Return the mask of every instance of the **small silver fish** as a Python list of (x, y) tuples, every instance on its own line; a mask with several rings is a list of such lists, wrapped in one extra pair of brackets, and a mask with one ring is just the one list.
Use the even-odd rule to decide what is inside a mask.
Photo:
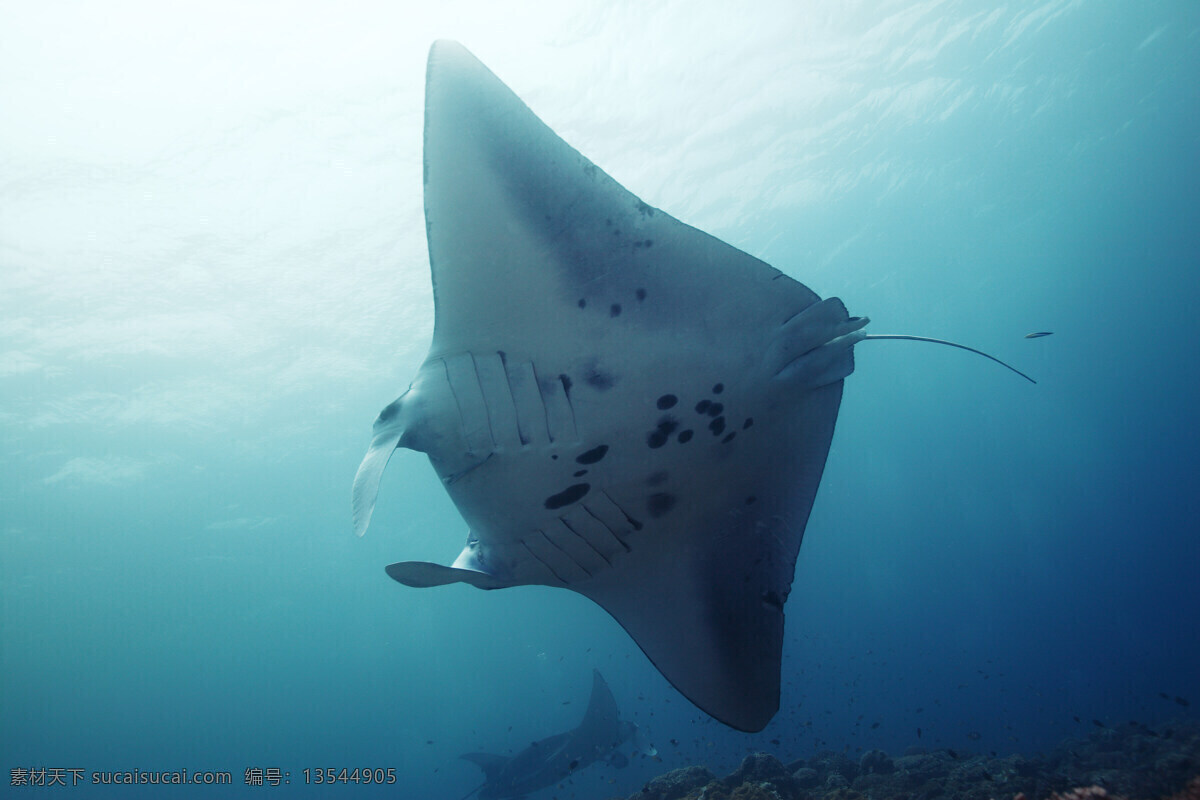
[(1024, 338), (1029, 339), (1033, 339), (1047, 336), (1052, 335), (1053, 332), (1034, 332), (1026, 334)]

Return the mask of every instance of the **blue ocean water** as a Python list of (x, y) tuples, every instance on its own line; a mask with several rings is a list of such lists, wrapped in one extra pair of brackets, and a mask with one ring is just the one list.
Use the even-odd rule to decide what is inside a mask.
[[(659, 772), (698, 762), (721, 775), (754, 749), (799, 759), (821, 748), (901, 750), (915, 744), (1031, 754), (1092, 725), (1193, 717), (1200, 706), (1200, 434), (1195, 423), (1200, 334), (1200, 6), (1192, 2), (836, 3), (714, 3), (447, 4), (414, 10), (372, 2), (275, 7), (217, 2), (190, 10), (140, 2), (0, 10), (0, 735), (3, 769), (150, 770), (229, 771), (230, 793), (325, 794), (302, 771), (327, 767), (394, 769), (394, 786), (337, 788), (356, 795), (459, 798), (480, 782), (464, 751), (512, 752), (580, 721), (595, 667), (604, 673), (624, 714), (647, 730), (662, 759), (591, 768), (541, 797), (625, 797)], [(762, 734), (740, 734), (708, 719), (674, 691), (607, 614), (575, 594), (547, 589), (401, 588), (382, 567), (406, 559), (452, 560), (467, 531), (423, 456), (400, 452), (387, 472), (370, 534), (351, 533), (348, 491), (378, 411), (405, 388), (427, 349), (433, 319), (421, 202), (421, 132), (425, 52), (441, 36), (462, 40), (559, 134), (646, 201), (755, 255), (872, 320), (871, 331), (952, 338), (992, 352), (1039, 379), (1036, 387), (973, 355), (909, 342), (861, 343), (788, 601), (782, 710)], [(87, 787), (88, 796), (163, 796), (163, 787)], [(287, 787), (247, 787), (251, 768), (287, 771)]]

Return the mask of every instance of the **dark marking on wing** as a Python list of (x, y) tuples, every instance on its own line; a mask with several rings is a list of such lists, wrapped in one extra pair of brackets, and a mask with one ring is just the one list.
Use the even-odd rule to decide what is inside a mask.
[(720, 435), (725, 430), (725, 418), (722, 416), (718, 416), (709, 424), (709, 428), (714, 436)]
[(712, 404), (712, 401), (706, 399), (700, 401), (696, 404), (695, 409), (696, 413), (700, 414), (704, 414), (708, 412), (708, 410)]
[(684, 444), (688, 442), (694, 436), (694, 431), (690, 429), (687, 429), (680, 432), (677, 439), (680, 444)]
[(582, 469), (574, 472), (572, 477), (581, 477), (587, 474), (588, 470), (586, 469)]
[(590, 490), (590, 485), (586, 483), (578, 483), (570, 486), (563, 491), (549, 497), (544, 501), (545, 508), (553, 510), (576, 502), (584, 497)]
[(728, 443), (736, 437), (737, 433), (735, 432), (730, 432), (723, 437), (722, 442), (724, 444)]
[(721, 394), (724, 389), (723, 383), (718, 383), (713, 386), (712, 390), (713, 394)]
[(677, 498), (672, 494), (664, 492), (660, 492), (648, 496), (647, 501), (647, 513), (653, 518), (658, 518), (669, 512), (676, 504)]
[(657, 399), (657, 408), (661, 410), (666, 410), (671, 408), (677, 404), (677, 397), (672, 394), (665, 394)]
[(666, 415), (658, 421), (656, 429), (647, 435), (647, 445), (653, 449), (659, 448), (666, 444), (669, 437), (678, 427), (678, 421), (669, 415)]
[(744, 422), (742, 428), (744, 430), (748, 429), (753, 426), (754, 422), (753, 417), (748, 417)]
[(608, 445), (602, 444), (585, 452), (576, 457), (576, 462), (580, 464), (593, 464), (601, 460), (605, 456), (609, 449)]
[(711, 417), (718, 417), (723, 411), (723, 404), (714, 401), (709, 407), (706, 413)]

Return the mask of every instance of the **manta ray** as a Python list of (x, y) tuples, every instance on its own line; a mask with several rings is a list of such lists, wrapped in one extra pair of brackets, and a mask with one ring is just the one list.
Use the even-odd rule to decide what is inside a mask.
[(386, 567), (387, 575), (412, 588), (464, 583), (487, 590), (534, 584), (567, 589), (589, 598), (611, 614), (675, 688), (707, 714), (740, 731), (760, 731), (778, 710), (785, 605), (791, 588), (797, 555), (830, 448), (845, 380), (854, 370), (853, 347), (867, 338), (924, 338), (866, 335), (867, 317), (851, 316), (837, 297), (822, 298), (792, 277), (640, 200), (556, 135), (502, 82), (457, 42), (439, 41), (430, 50), (427, 71), (424, 142), (424, 205), (436, 314), (430, 351), (407, 391), (380, 413), (353, 488), (353, 525), (360, 536), (369, 525), (385, 465), (398, 447), (425, 453), (469, 529), (465, 546), (450, 566), (408, 560)]
[(466, 796), (478, 793), (481, 800), (505, 800), (522, 797), (539, 789), (550, 786), (599, 760), (605, 760), (614, 766), (625, 767), (629, 760), (618, 748), (632, 739), (634, 749), (646, 756), (658, 754), (635, 723), (620, 720), (618, 707), (608, 686), (598, 670), (593, 670), (593, 684), (588, 708), (582, 721), (575, 729), (534, 742), (513, 757), (483, 753), (468, 753), (460, 757), (474, 763), (485, 772), (485, 782)]

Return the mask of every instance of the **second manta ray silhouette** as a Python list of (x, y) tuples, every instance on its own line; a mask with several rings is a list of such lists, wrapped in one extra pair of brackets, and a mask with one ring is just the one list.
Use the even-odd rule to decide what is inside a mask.
[(468, 753), (460, 757), (478, 765), (485, 772), (485, 783), (467, 795), (478, 793), (481, 800), (505, 800), (523, 797), (527, 794), (552, 785), (597, 761), (604, 760), (621, 768), (629, 762), (618, 748), (631, 740), (635, 750), (647, 756), (655, 756), (657, 752), (635, 723), (620, 720), (616, 703), (610, 690), (600, 673), (594, 669), (592, 691), (587, 711), (580, 725), (573, 730), (534, 742), (515, 756), (510, 757), (483, 753)]
[(431, 48), (427, 74), (424, 146), (426, 219), (436, 318), (430, 351), (409, 389), (381, 412), (353, 487), (354, 525), (360, 536), (369, 524), (384, 467), (398, 446), (425, 453), (469, 527), (466, 545), (451, 566), (411, 561), (388, 565), (387, 574), (407, 586), (426, 587), (463, 582), (486, 590), (534, 584), (571, 589), (597, 602), (619, 622), (668, 680), (700, 709), (734, 728), (758, 732), (778, 710), (784, 615), (799, 549), (833, 436), (844, 380), (854, 370), (853, 346), (867, 338), (923, 338), (866, 335), (866, 317), (850, 317), (839, 298), (823, 298), (767, 264), (642, 202), (557, 136), (493, 74), (458, 43), (440, 41)]

